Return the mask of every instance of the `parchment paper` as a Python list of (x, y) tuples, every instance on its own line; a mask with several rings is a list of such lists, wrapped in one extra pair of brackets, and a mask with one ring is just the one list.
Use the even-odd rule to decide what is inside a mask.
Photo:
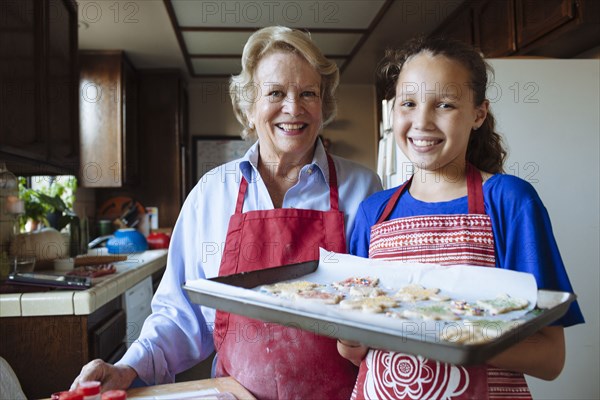
[[(319, 265), (316, 271), (298, 279), (324, 284), (328, 284), (350, 277), (379, 277), (381, 288), (398, 290), (409, 283), (417, 283), (430, 288), (440, 288), (443, 293), (454, 299), (473, 301), (480, 299), (490, 299), (502, 294), (529, 300), (529, 306), (525, 309), (491, 317), (486, 315), (485, 320), (510, 320), (517, 319), (535, 307), (537, 299), (537, 284), (532, 274), (494, 268), (466, 266), (462, 265), (447, 266), (367, 259), (345, 254), (331, 252), (321, 249)], [(279, 309), (294, 310), (350, 321), (369, 324), (371, 327), (397, 331), (399, 335), (410, 336), (431, 336), (435, 338), (446, 326), (444, 321), (410, 321), (391, 318), (381, 314), (371, 314), (355, 310), (344, 310), (335, 305), (325, 305), (311, 301), (296, 301), (271, 296), (256, 289), (245, 289), (208, 280), (196, 280), (185, 283), (188, 287), (196, 288), (204, 292), (217, 294), (239, 299), (240, 303), (240, 312), (243, 316), (244, 301), (250, 301)], [(326, 324), (314, 328), (335, 337), (335, 327)], [(484, 317), (467, 317), (472, 320)]]

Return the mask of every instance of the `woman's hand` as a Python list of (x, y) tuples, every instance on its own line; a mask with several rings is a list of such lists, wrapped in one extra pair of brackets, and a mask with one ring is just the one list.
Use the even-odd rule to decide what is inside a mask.
[(552, 380), (558, 377), (563, 368), (565, 360), (565, 353), (564, 330), (563, 326), (552, 326), (543, 328), (538, 332), (518, 343), (491, 359), (488, 363), (496, 367), (516, 371), (542, 379), (547, 380)]
[(71, 390), (75, 390), (80, 383), (88, 381), (100, 381), (102, 385), (102, 391), (119, 389), (124, 390), (130, 386), (137, 376), (137, 372), (133, 368), (126, 365), (121, 365), (115, 366), (107, 363), (100, 359), (95, 359), (84, 366), (79, 375), (74, 381), (71, 386)]
[(357, 342), (349, 341), (338, 339), (337, 342), (337, 348), (340, 355), (345, 358), (352, 362), (354, 365), (359, 366), (361, 362), (367, 354), (368, 349), (369, 348)]

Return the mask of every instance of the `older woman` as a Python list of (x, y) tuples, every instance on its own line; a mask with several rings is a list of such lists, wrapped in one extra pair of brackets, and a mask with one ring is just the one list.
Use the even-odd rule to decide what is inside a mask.
[(187, 198), (173, 233), (166, 272), (152, 303), (153, 313), (144, 324), (140, 337), (115, 366), (96, 360), (85, 366), (74, 384), (91, 379), (102, 379), (104, 388), (127, 387), (137, 376), (149, 385), (172, 382), (176, 374), (187, 369), (217, 350), (216, 375), (231, 375), (259, 398), (270, 399), (297, 398), (346, 398), (350, 396), (357, 372), (352, 363), (339, 356), (334, 340), (311, 333), (261, 322), (191, 304), (180, 286), (186, 281), (261, 269), (318, 258), (318, 248), (323, 247), (336, 252), (346, 252), (346, 243), (359, 202), (380, 188), (379, 180), (373, 172), (352, 162), (327, 154), (318, 136), (324, 125), (333, 119), (336, 109), (334, 95), (340, 75), (334, 62), (328, 61), (305, 33), (283, 27), (270, 27), (259, 30), (250, 37), (243, 50), (242, 73), (231, 80), (231, 92), (235, 114), (244, 127), (243, 137), (259, 137), (244, 157), (219, 167), (204, 176)]

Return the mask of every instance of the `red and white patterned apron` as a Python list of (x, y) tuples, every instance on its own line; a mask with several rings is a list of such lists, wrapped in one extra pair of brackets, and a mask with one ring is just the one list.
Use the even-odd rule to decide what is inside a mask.
[[(448, 265), (462, 264), (489, 267), (495, 267), (494, 240), (490, 217), (485, 213), (481, 174), (475, 167), (467, 163), (468, 214), (436, 215), (407, 217), (386, 221), (402, 193), (409, 187), (412, 178), (397, 190), (389, 201), (383, 213), (371, 230), (369, 257), (410, 262), (433, 263)], [(419, 399), (531, 399), (527, 384), (522, 374), (485, 365), (465, 367), (442, 363), (419, 356), (371, 349), (361, 364), (358, 378), (351, 399)]]
[[(357, 376), (357, 367), (339, 355), (335, 340), (311, 332), (256, 320), (228, 313), (217, 311), (215, 320), (214, 339), (218, 354), (216, 376), (232, 376), (259, 399), (349, 399)], [(332, 159), (328, 154), (330, 197), (330, 211), (298, 209), (277, 209), (242, 212), (245, 193), (248, 185), (246, 180), (242, 177), (235, 211), (230, 220), (223, 257), (220, 267), (219, 276), (263, 269), (289, 264), (319, 259), (319, 246), (335, 252), (346, 253), (346, 245), (343, 213), (339, 210), (336, 172)], [(318, 326), (314, 329), (335, 329), (333, 326)]]

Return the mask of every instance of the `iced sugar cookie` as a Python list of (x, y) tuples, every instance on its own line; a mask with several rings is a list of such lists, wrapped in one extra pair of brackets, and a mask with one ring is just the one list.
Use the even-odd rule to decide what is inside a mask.
[(419, 301), (428, 300), (445, 301), (449, 300), (449, 297), (439, 294), (440, 290), (439, 288), (425, 288), (424, 286), (417, 284), (411, 284), (404, 287), (394, 295), (403, 301)]
[(271, 285), (262, 285), (261, 290), (274, 294), (288, 295), (292, 295), (303, 290), (315, 289), (318, 285), (316, 283), (305, 281), (296, 281), (294, 282), (282, 282)]
[(317, 301), (326, 304), (338, 304), (343, 298), (342, 294), (325, 292), (320, 290), (309, 289), (300, 291), (295, 294), (295, 298), (298, 300), (306, 300)]
[(386, 293), (381, 289), (376, 287), (366, 286), (354, 286), (349, 289), (348, 295), (354, 297), (375, 297), (384, 295)]
[(503, 294), (493, 299), (481, 300), (477, 300), (476, 304), (488, 312), (489, 314), (494, 315), (501, 314), (516, 310), (520, 310), (526, 308), (529, 304), (528, 300), (517, 298), (512, 297), (507, 294)]
[(342, 300), (339, 304), (341, 308), (346, 309), (362, 309), (362, 311), (372, 313), (380, 313), (384, 312), (387, 308), (394, 307), (398, 304), (398, 301), (388, 296), (380, 296), (376, 297), (369, 297), (354, 299), (350, 299)]
[(409, 309), (403, 310), (402, 315), (407, 318), (412, 318), (428, 320), (458, 320), (459, 318), (451, 309), (447, 304), (433, 304), (435, 305), (420, 306)]
[(344, 280), (333, 283), (333, 286), (339, 289), (349, 288), (356, 287), (373, 287), (377, 286), (379, 282), (379, 278), (367, 277), (351, 277)]

